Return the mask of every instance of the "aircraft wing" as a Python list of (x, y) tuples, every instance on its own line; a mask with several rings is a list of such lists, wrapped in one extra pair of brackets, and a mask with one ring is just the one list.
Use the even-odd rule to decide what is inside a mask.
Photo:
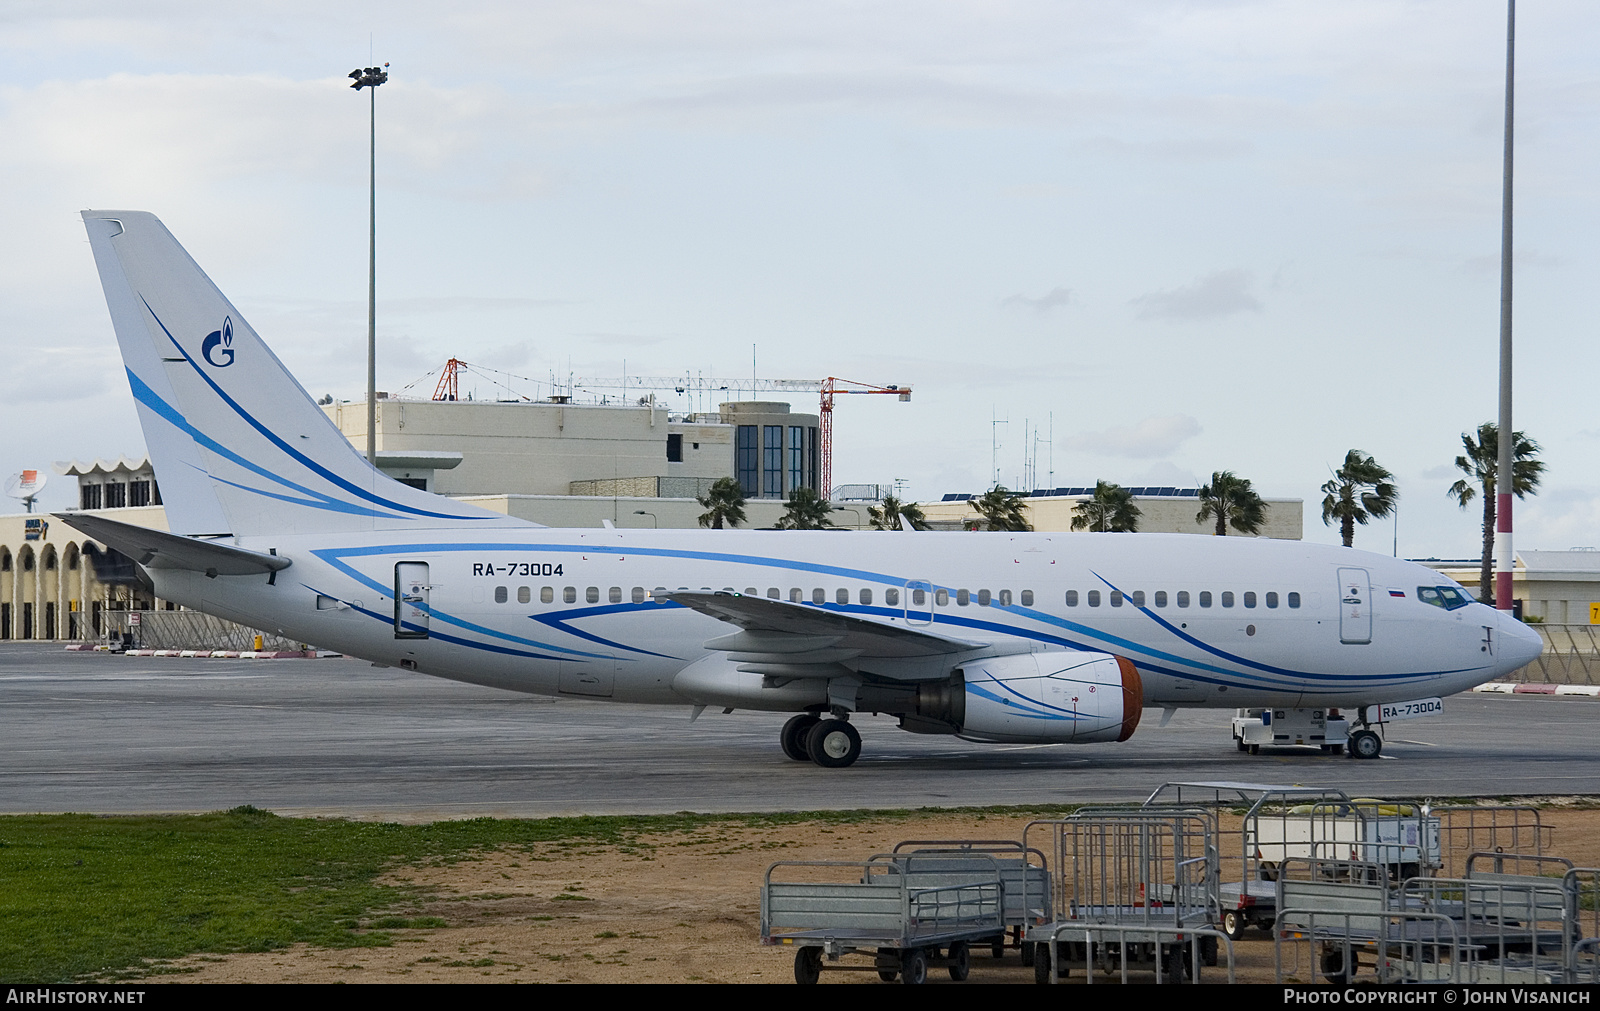
[(210, 575), (238, 575), (263, 574), (283, 569), (292, 564), (288, 558), (129, 524), (86, 513), (56, 513), (56, 518), (129, 557), (147, 568), (173, 568), (200, 572)]
[(913, 671), (926, 666), (930, 673), (944, 670), (948, 656), (984, 647), (984, 643), (963, 640), (904, 625), (875, 621), (814, 606), (724, 592), (675, 591), (657, 594), (657, 599), (668, 600), (739, 627), (742, 631), (706, 641), (705, 649), (727, 651), (741, 670), (775, 676), (812, 677), (848, 673), (863, 666), (901, 669), (914, 677)]

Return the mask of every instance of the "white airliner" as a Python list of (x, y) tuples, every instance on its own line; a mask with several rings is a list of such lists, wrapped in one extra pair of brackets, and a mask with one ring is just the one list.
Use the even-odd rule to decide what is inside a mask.
[[(1371, 704), (1452, 694), (1518, 669), (1541, 651), (1538, 635), (1423, 566), (1346, 548), (1260, 539), (1183, 535), (551, 529), (402, 485), (371, 468), (156, 217), (144, 212), (90, 211), (83, 214), (172, 533), (155, 532), (84, 512), (60, 518), (144, 565), (162, 599), (380, 663), (506, 690), (646, 704), (794, 712), (780, 743), (792, 759), (847, 766), (861, 753), (852, 713), (894, 714), (904, 730), (992, 742), (1074, 743), (1127, 740), (1148, 707), (1262, 708), (1286, 721), (1340, 707), (1365, 725)], [(1380, 738), (1365, 728), (1350, 736), (1352, 754), (1375, 757)]]

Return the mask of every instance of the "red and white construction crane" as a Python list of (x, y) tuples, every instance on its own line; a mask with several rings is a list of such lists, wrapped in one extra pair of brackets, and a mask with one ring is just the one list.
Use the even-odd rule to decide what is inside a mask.
[[(812, 392), (820, 395), (820, 430), (819, 493), (825, 501), (832, 495), (832, 453), (834, 400), (838, 395), (894, 395), (901, 403), (911, 400), (912, 388), (908, 385), (878, 385), (831, 376), (822, 380), (759, 379), (754, 378), (736, 379), (687, 375), (674, 377), (628, 376), (621, 378), (570, 378), (560, 385), (568, 391), (622, 391), (626, 393), (672, 390), (677, 393), (732, 393), (747, 389), (753, 395), (759, 392)], [(459, 372), (482, 368), (451, 357), (444, 367), (432, 399), (438, 401), (459, 399)]]

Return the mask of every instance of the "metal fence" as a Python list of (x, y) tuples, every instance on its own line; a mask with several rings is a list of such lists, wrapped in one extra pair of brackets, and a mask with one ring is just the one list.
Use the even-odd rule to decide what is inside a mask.
[[(255, 636), (261, 636), (263, 650), (298, 650), (304, 648), (301, 643), (193, 610), (173, 611), (154, 610), (150, 611), (105, 611), (105, 621), (108, 637), (120, 640), (124, 632), (131, 631), (136, 644), (142, 648), (200, 650), (251, 650), (255, 648)], [(136, 627), (130, 624), (130, 614), (138, 614), (141, 620)]]
[(1534, 662), (1514, 673), (1508, 680), (1529, 683), (1600, 685), (1600, 626), (1584, 624), (1561, 624), (1537, 623), (1529, 626), (1537, 631), (1544, 641), (1544, 651)]

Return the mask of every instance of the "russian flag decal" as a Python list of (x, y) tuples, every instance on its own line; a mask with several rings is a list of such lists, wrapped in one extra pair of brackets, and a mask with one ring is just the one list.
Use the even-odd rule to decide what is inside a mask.
[(1391, 588), (1388, 592), (1391, 597), (1395, 597), (1404, 598), (1406, 595), (1404, 591)]

